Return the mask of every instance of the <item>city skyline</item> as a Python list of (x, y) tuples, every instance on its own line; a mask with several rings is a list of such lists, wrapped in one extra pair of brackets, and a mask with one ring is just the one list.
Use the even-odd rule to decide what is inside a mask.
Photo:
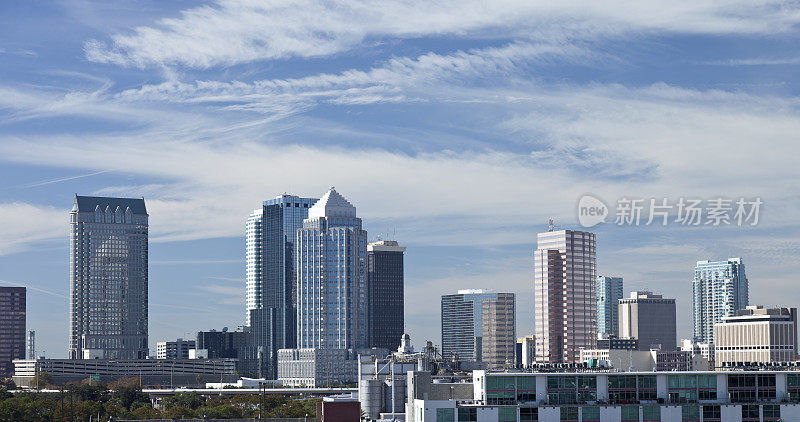
[[(237, 327), (243, 320), (245, 290), (243, 222), (264, 200), (286, 192), (309, 198), (334, 184), (356, 202), (369, 234), (390, 233), (408, 249), (405, 256), (406, 326), (415, 343), (438, 339), (438, 296), (463, 288), (488, 288), (517, 293), (518, 334), (532, 333), (531, 252), (551, 216), (561, 228), (582, 230), (576, 219), (576, 200), (588, 193), (611, 204), (620, 199), (668, 199), (761, 198), (764, 206), (757, 225), (719, 227), (679, 225), (618, 226), (610, 222), (588, 229), (598, 235), (598, 273), (623, 276), (629, 290), (669, 291), (681, 310), (691, 307), (690, 273), (697, 260), (742, 256), (747, 261), (749, 279), (763, 288), (751, 292), (750, 302), (783, 307), (800, 302), (793, 280), (800, 269), (798, 201), (791, 188), (800, 182), (793, 160), (800, 152), (798, 129), (800, 19), (785, 2), (757, 1), (739, 5), (639, 2), (634, 10), (611, 1), (586, 4), (511, 2), (495, 9), (478, 2), (395, 2), (374, 8), (345, 0), (340, 7), (317, 1), (297, 7), (255, 6), (240, 0), (187, 2), (68, 0), (0, 3), (0, 75), (0, 219), (0, 279), (3, 285), (28, 287), (28, 328), (37, 331), (37, 350), (51, 357), (66, 357), (68, 298), (68, 228), (65, 218), (74, 194), (146, 198), (150, 216), (150, 345), (210, 327)], [(678, 313), (680, 338), (693, 337), (690, 312)]]

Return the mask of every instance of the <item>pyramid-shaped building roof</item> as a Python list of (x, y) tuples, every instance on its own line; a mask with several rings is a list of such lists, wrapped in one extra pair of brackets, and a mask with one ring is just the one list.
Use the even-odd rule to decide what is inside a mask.
[(319, 201), (318, 201), (309, 209), (308, 218), (329, 217), (356, 217), (356, 208), (332, 187), (331, 187)]

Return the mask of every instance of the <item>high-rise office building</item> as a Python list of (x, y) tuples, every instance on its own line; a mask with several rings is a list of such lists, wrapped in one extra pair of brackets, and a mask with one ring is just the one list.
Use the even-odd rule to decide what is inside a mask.
[(515, 295), (511, 293), (497, 293), (486, 290), (459, 290), (458, 294), (441, 296), (441, 309), (442, 353), (447, 358), (455, 356), (464, 361), (484, 362), (491, 368), (503, 367), (507, 364), (513, 365), (515, 358)]
[(357, 349), (367, 346), (368, 337), (367, 314), (367, 233), (362, 228), (361, 219), (356, 216), (356, 208), (332, 187), (329, 191), (309, 209), (308, 217), (297, 232), (297, 348), (332, 349)]
[(76, 196), (70, 216), (70, 284), (71, 328), (69, 354), (70, 359), (145, 359), (148, 355), (148, 216), (143, 199)]
[(253, 337), (252, 346), (260, 350), (261, 362), (261, 376), (268, 378), (276, 378), (277, 350), (283, 348), (294, 348), (296, 343), (296, 286), (296, 234), (311, 207), (318, 199), (284, 194), (265, 202), (250, 215), (246, 223), (246, 306), (245, 319)]
[(0, 287), (0, 376), (9, 376), (13, 375), (14, 370), (13, 359), (24, 359), (26, 347), (26, 287)]
[(380, 240), (367, 245), (368, 267), (368, 302), (369, 310), (368, 315), (369, 347), (383, 348), (391, 350), (396, 350), (404, 333), (404, 270), (403, 263), (405, 247), (399, 246), (398, 242), (390, 240)]
[(630, 297), (619, 300), (619, 329), (620, 337), (624, 339), (637, 339), (639, 350), (645, 350), (658, 349), (666, 351), (673, 351), (677, 349), (676, 317), (676, 304), (675, 299), (668, 299), (648, 291), (631, 292)]
[(748, 306), (743, 310), (738, 310), (735, 316), (723, 317), (723, 322), (716, 324), (714, 348), (716, 365), (719, 367), (731, 362), (758, 362), (767, 363), (796, 361), (798, 354), (797, 325), (797, 308), (765, 308), (761, 306)]
[(596, 313), (597, 304), (595, 288), (596, 278), (596, 243), (595, 234), (587, 232), (568, 230), (558, 230), (538, 234), (538, 248), (534, 254), (535, 273), (534, 277), (536, 357), (537, 362), (549, 363), (554, 362), (576, 363), (580, 361), (580, 348), (591, 349), (595, 348), (597, 338)]
[(694, 340), (697, 342), (714, 344), (714, 325), (721, 322), (724, 317), (735, 316), (737, 311), (745, 308), (748, 304), (748, 282), (745, 272), (745, 266), (741, 258), (731, 258), (725, 261), (698, 261), (695, 270), (692, 284), (693, 304)]
[(623, 279), (620, 277), (598, 276), (596, 285), (597, 303), (597, 335), (618, 336), (618, 327), (619, 323), (618, 314), (618, 301), (623, 298)]

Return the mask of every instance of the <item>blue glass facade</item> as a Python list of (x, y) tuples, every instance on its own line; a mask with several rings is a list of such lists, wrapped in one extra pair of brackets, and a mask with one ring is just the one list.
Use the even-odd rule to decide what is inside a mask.
[(366, 263), (367, 233), (362, 228), (362, 220), (356, 217), (355, 208), (332, 188), (315, 206), (297, 234), (297, 348), (337, 349), (355, 349), (367, 346), (367, 284)]
[(623, 279), (619, 277), (598, 276), (596, 285), (597, 299), (597, 330), (598, 334), (603, 334), (619, 336), (619, 318), (618, 301), (623, 298)]

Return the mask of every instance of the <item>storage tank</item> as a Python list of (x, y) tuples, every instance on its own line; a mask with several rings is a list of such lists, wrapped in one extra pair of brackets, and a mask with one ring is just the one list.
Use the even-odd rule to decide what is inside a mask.
[(394, 380), (390, 379), (386, 380), (385, 390), (385, 406), (386, 410), (385, 413), (401, 413), (405, 412), (406, 394), (407, 394), (406, 385), (406, 380), (402, 378), (398, 378)]
[(359, 384), (359, 399), (361, 406), (361, 408), (368, 418), (374, 420), (379, 418), (380, 414), (383, 410), (384, 397), (383, 388), (383, 380), (371, 379), (361, 380)]

